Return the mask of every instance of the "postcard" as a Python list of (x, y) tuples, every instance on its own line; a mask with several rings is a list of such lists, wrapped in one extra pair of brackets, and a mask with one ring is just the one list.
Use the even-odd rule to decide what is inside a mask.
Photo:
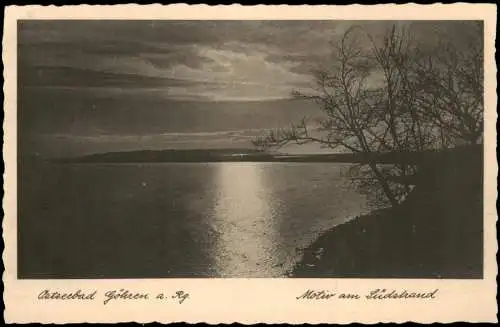
[(4, 320), (11, 323), (135, 322), (240, 323), (402, 323), (497, 322), (496, 281), (497, 160), (496, 155), (496, 67), (494, 56), (497, 5), (460, 3), (447, 5), (245, 6), (172, 5), (54, 6), (9, 6), (5, 11), (3, 47), (4, 79), (4, 192)]

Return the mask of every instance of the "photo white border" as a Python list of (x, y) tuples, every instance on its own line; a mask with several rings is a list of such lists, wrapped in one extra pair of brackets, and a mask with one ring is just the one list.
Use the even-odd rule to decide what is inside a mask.
[[(496, 4), (445, 4), (426, 5), (407, 4), (403, 5), (293, 6), (253, 6), (161, 5), (45, 6), (8, 6), (5, 11), (3, 47), (4, 79), (4, 192), (3, 206), (4, 274), (4, 318), (7, 323), (137, 322), (238, 323), (250, 324), (257, 323), (367, 323), (390, 322), (446, 323), (459, 321), (472, 322), (497, 322), (496, 281), (497, 270), (496, 207), (497, 187), (496, 180), (498, 169), (496, 157), (496, 66), (494, 57), (496, 25)], [(484, 241), (484, 280), (385, 279), (144, 279), (56, 280), (17, 280), (17, 167), (16, 163), (17, 129), (16, 105), (17, 101), (17, 23), (19, 19), (187, 19), (282, 20), (286, 19), (401, 20), (484, 20), (485, 36), (485, 100)], [(308, 289), (316, 289), (365, 294), (376, 288), (416, 291), (440, 289), (435, 300), (388, 300), (380, 301), (358, 300), (343, 300), (299, 301), (295, 298)], [(173, 302), (150, 301), (114, 302), (103, 306), (101, 296), (104, 291), (122, 288), (137, 291), (154, 292), (183, 290), (190, 293), (190, 298), (180, 305)], [(98, 290), (98, 301), (38, 301), (37, 296), (44, 289), (63, 291), (84, 290)]]

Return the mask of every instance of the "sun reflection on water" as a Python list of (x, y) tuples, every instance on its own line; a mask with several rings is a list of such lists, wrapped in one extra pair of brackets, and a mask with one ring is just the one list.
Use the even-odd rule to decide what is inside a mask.
[(218, 236), (213, 250), (215, 269), (216, 274), (222, 277), (275, 277), (279, 274), (277, 269), (279, 257), (277, 255), (280, 238), (277, 232), (277, 217), (274, 217), (267, 190), (263, 182), (262, 166), (249, 163), (229, 163), (218, 165), (217, 178), (218, 191), (215, 203), (212, 225)]

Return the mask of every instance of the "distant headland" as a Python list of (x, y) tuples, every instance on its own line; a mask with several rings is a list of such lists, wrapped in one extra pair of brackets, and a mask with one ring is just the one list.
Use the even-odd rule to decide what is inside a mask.
[(370, 159), (382, 164), (386, 163), (388, 164), (398, 162), (414, 162), (419, 161), (424, 157), (435, 154), (434, 152), (418, 153), (375, 153), (368, 155), (365, 153), (343, 153), (321, 154), (286, 154), (255, 149), (236, 149), (176, 149), (154, 150), (141, 150), (121, 152), (109, 152), (92, 154), (78, 157), (53, 159), (52, 162), (63, 163), (126, 163), (171, 162), (183, 163), (194, 162), (319, 162), (356, 163), (365, 163)]

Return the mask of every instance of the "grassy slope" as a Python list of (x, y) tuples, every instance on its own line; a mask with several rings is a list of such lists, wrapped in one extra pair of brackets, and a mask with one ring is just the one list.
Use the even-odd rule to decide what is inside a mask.
[[(447, 155), (428, 163), (414, 190), (398, 208), (379, 210), (336, 227), (323, 235), (305, 250), (303, 259), (291, 273), (291, 277), (327, 277), (378, 278), (384, 277), (403, 278), (481, 278), (483, 265), (483, 208), (482, 157), (476, 148), (451, 155)], [(320, 248), (323, 253), (319, 256)]]

